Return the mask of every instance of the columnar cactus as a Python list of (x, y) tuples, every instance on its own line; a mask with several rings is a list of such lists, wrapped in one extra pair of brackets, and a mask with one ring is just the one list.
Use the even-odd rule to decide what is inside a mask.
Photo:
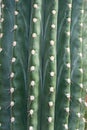
[(87, 130), (87, 77), (86, 71), (87, 67), (86, 59), (86, 52), (87, 48), (86, 37), (87, 33), (86, 30), (87, 26), (86, 23), (87, 19), (86, 15), (87, 9), (87, 0), (0, 0), (0, 130)]

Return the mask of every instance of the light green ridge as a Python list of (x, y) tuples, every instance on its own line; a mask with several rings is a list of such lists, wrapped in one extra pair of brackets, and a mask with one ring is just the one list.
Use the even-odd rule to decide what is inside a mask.
[[(44, 24), (43, 29), (44, 33), (43, 42), (43, 46), (44, 48), (42, 56), (43, 56), (43, 60), (42, 62), (43, 66), (42, 70), (43, 68), (43, 86), (42, 90), (43, 92), (42, 96), (43, 94), (42, 105), (42, 117), (41, 122), (42, 122), (41, 126), (41, 130), (53, 130), (54, 128), (55, 111), (55, 103), (56, 87), (56, 75), (57, 77), (56, 68), (57, 68), (56, 63), (56, 42), (57, 38), (56, 40), (57, 32), (57, 22), (58, 6), (58, 0), (45, 1), (47, 0), (43, 1), (44, 2), (44, 6), (42, 7), (45, 7), (44, 16), (43, 15)], [(47, 6), (48, 4), (48, 8), (46, 8)]]
[(28, 72), (29, 80), (28, 97), (28, 130), (34, 129), (35, 130), (39, 130), (40, 128), (40, 112), (39, 110), (40, 106), (40, 88), (41, 90), (40, 81), (41, 83), (40, 73), (41, 69), (40, 64), (40, 44), (41, 28), (41, 24), (42, 10), (41, 12), (42, 8), (42, 0), (33, 0), (31, 3), (31, 11), (30, 28), (30, 44), (29, 51)]

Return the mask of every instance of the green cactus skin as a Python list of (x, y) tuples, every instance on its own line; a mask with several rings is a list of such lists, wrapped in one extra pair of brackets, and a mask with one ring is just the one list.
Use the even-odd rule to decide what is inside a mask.
[[(9, 65), (10, 57), (9, 53), (10, 55), (11, 46), (10, 42), (12, 42), (12, 35), (14, 34), (10, 32), (12, 31), (10, 31), (12, 27), (12, 16), (11, 18), (12, 14), (11, 11), (12, 7), (11, 6), (12, 2), (10, 0), (10, 4), (7, 4), (7, 1), (2, 0), (0, 4), (1, 9), (0, 16), (0, 130), (9, 130), (10, 128), (10, 108), (9, 106), (10, 102), (9, 87), (9, 68), (10, 70)], [(9, 45), (9, 50), (8, 48)], [(9, 36), (9, 40), (8, 38)]]
[(28, 63), (29, 61), (28, 70), (29, 81), (28, 96), (28, 121), (27, 125), (28, 123), (28, 130), (38, 130), (40, 129), (39, 116), (40, 116), (39, 114), (40, 94), (40, 80), (41, 82), (40, 75), (40, 67), (41, 69), (40, 64), (40, 43), (41, 27), (41, 19), (42, 15), (41, 11), (42, 5), (42, 0), (33, 0), (31, 3), (31, 9), (32, 9), (31, 11), (30, 28), (31, 26), (30, 31), (30, 42), (29, 55), (29, 59)]
[(80, 109), (82, 114), (82, 118), (81, 116), (80, 121), (79, 130), (85, 130), (85, 125), (86, 121), (85, 116), (85, 111), (87, 106), (86, 99), (86, 93), (87, 95), (86, 88), (86, 81), (87, 83), (85, 72), (86, 74), (85, 64), (86, 66), (86, 59), (85, 61), (86, 57), (86, 48), (87, 50), (85, 39), (85, 33), (86, 33), (84, 29), (84, 25), (86, 28), (85, 23), (85, 18), (86, 14), (85, 16), (86, 11), (84, 10), (86, 10), (85, 7), (87, 5), (87, 1), (85, 1), (84, 3), (83, 1), (82, 9), (83, 11), (81, 20), (81, 24), (79, 25), (81, 25), (82, 33), (82, 59), (80, 60), (82, 60), (83, 74), (82, 82), (83, 84), (81, 95), (82, 101), (82, 105), (81, 103)]
[[(27, 47), (28, 39), (27, 26), (28, 28), (27, 22), (28, 24), (28, 18), (25, 17), (28, 15), (24, 15), (24, 5), (26, 8), (26, 12), (28, 12), (27, 4), (29, 4), (30, 3), (26, 0), (25, 3), (20, 0), (15, 0), (14, 7), (14, 26), (12, 30), (14, 33), (13, 41), (12, 46), (12, 53), (11, 68), (10, 79), (11, 101), (11, 108), (10, 106), (11, 112), (11, 130), (19, 130), (19, 129), (23, 130), (27, 129), (27, 103), (26, 86), (27, 84), (26, 77), (27, 67), (26, 69), (27, 63), (27, 59), (28, 51)], [(27, 53), (26, 51), (27, 49)]]
[(83, 127), (82, 129), (81, 124), (81, 119), (83, 123), (84, 122), (84, 118), (83, 120), (84, 115), (81, 109), (82, 109), (83, 101), (82, 93), (83, 91), (83, 70), (82, 53), (82, 46), (83, 48), (82, 43), (83, 45), (82, 40), (83, 40), (82, 37), (82, 18), (84, 10), (83, 9), (83, 1), (81, 0), (77, 1), (79, 0), (73, 0), (73, 4), (72, 11), (73, 9), (72, 16), (72, 22), (71, 33), (72, 31), (71, 38), (71, 57), (72, 61), (71, 62), (72, 66), (71, 77), (72, 84), (71, 85), (71, 99), (70, 108), (69, 125), (69, 129), (72, 130), (80, 129), (81, 126), (82, 130), (85, 128)]
[[(0, 130), (19, 130), (19, 129), (23, 130), (27, 129), (27, 97), (26, 93), (27, 85), (27, 81), (26, 77), (27, 71), (28, 49), (28, 30), (29, 22), (28, 24), (29, 17), (29, 13), (25, 14), (25, 12), (28, 12), (28, 9), (29, 1), (26, 0), (25, 3), (21, 0), (11, 1), (13, 0), (6, 1), (8, 0), (4, 0), (2, 1), (5, 7), (2, 10), (2, 18), (4, 18), (4, 19), (3, 23), (0, 23), (1, 26), (0, 27), (2, 27), (3, 36), (4, 37), (0, 38), (0, 48), (2, 48), (2, 51), (0, 51), (0, 65), (1, 63), (0, 70)], [(0, 33), (1, 35), (1, 31), (0, 29)]]
[(87, 24), (87, 0), (0, 0), (0, 130), (87, 130), (87, 101), (84, 99), (87, 98), (87, 60), (87, 30), (86, 32)]
[[(85, 102), (86, 100), (85, 105), (85, 112), (83, 109), (83, 111), (85, 114), (84, 119), (85, 123), (85, 127), (84, 130), (87, 130), (87, 75), (86, 77), (87, 73), (87, 67), (86, 69), (87, 65), (87, 59), (86, 61), (87, 57), (87, 1), (85, 1), (84, 4), (84, 9), (83, 22), (84, 20), (83, 25), (83, 83), (84, 89), (83, 96), (85, 97)], [(85, 95), (86, 96), (84, 96), (84, 95)], [(84, 125), (84, 124), (83, 123), (83, 125)]]
[[(70, 103), (70, 95), (71, 97), (70, 93), (71, 81), (70, 77), (71, 67), (70, 50), (70, 39), (71, 33), (70, 35), (71, 19), (72, 4), (72, 0), (65, 0), (67, 1), (60, 0), (59, 3), (59, 12), (58, 23), (59, 21), (58, 26), (59, 24), (58, 33), (58, 46), (57, 44), (58, 51), (58, 69), (57, 73), (58, 71), (57, 88), (56, 101), (55, 116), (56, 114), (55, 121), (55, 129), (60, 130), (60, 129), (65, 130), (69, 129), (68, 128), (68, 123), (69, 115), (70, 107), (69, 109)], [(62, 7), (62, 11), (61, 9)]]
[[(57, 20), (58, 4), (58, 0), (50, 0), (52, 1), (48, 0), (50, 1), (45, 1), (44, 4), (46, 4), (42, 7), (45, 7), (46, 9), (44, 13), (44, 19), (43, 17), (45, 24), (44, 23), (45, 29), (43, 29), (45, 33), (44, 40), (43, 40), (45, 55), (43, 52), (44, 57), (42, 62), (43, 62), (43, 91), (42, 89), (43, 93), (42, 108), (42, 117), (41, 122), (42, 120), (41, 130), (52, 130), (54, 129), (55, 109), (55, 103), (56, 87), (56, 74), (57, 76), (56, 69), (56, 44), (57, 28)], [(44, 6), (46, 5), (47, 7), (47, 4), (49, 8), (47, 8)]]

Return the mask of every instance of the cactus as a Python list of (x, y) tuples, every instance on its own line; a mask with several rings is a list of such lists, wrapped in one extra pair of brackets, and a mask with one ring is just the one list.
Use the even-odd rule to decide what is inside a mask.
[[(73, 7), (74, 9), (72, 13), (72, 25), (71, 32), (72, 30), (71, 46), (72, 51), (71, 54), (72, 63), (70, 64), (72, 64), (71, 79), (72, 82), (71, 87), (71, 99), (70, 108), (71, 110), (69, 118), (69, 127), (71, 130), (74, 129), (80, 129), (80, 120), (84, 121), (83, 118), (84, 116), (83, 117), (83, 112), (81, 112), (81, 110), (83, 103), (82, 90), (83, 92), (83, 71), (82, 54), (82, 46), (83, 42), (82, 35), (82, 16), (84, 11), (83, 8), (83, 2), (82, 0), (80, 1), (73, 1)], [(78, 15), (76, 17), (74, 14), (74, 13)], [(73, 123), (77, 122), (77, 124), (76, 125)], [(75, 5), (79, 5), (77, 6), (75, 8)], [(75, 20), (76, 18), (76, 22)], [(75, 33), (75, 37), (74, 35)], [(74, 54), (73, 52), (74, 50)], [(81, 117), (82, 119), (80, 119)], [(76, 29), (73, 29), (74, 28)]]
[(57, 66), (56, 68), (56, 41), (57, 37), (56, 39), (57, 31), (56, 32), (57, 28), (57, 20), (58, 4), (58, 0), (50, 0), (52, 1), (48, 0), (50, 1), (45, 1), (43, 4), (49, 5), (49, 8), (46, 9), (44, 13), (44, 21), (46, 24), (44, 31), (44, 36), (45, 34), (43, 41), (45, 52), (43, 59), (42, 65), (43, 63), (43, 68), (41, 69), (45, 70), (43, 72), (43, 84), (42, 93), (43, 91), (42, 96), (43, 94), (42, 101), (43, 102), (42, 105), (43, 105), (42, 112), (42, 121), (43, 121), (41, 126), (41, 130), (47, 129), (48, 130), (52, 130), (54, 129), (55, 109), (55, 103), (56, 87), (56, 74), (57, 76), (56, 70)]
[[(55, 129), (61, 130), (59, 129), (63, 129), (62, 130), (68, 129), (68, 123), (70, 104), (70, 93), (71, 81), (70, 77), (71, 67), (70, 50), (70, 39), (71, 33), (70, 35), (71, 19), (72, 5), (72, 1), (70, 0), (71, 1), (66, 0), (66, 5), (65, 3), (64, 5), (65, 1), (61, 0), (59, 3), (59, 14), (61, 13), (61, 15), (59, 15), (58, 24), (59, 24), (58, 29), (59, 30), (58, 33), (58, 46), (57, 44), (58, 50), (58, 54), (57, 52), (58, 58), (58, 68), (57, 73), (58, 71), (57, 86), (56, 103), (56, 108), (55, 113), (56, 115), (55, 120), (56, 124), (55, 125)], [(61, 33), (60, 35), (60, 31), (62, 31)], [(59, 123), (59, 124), (57, 123), (58, 121)], [(62, 8), (63, 10), (60, 9)], [(62, 30), (63, 28), (63, 32)], [(58, 101), (59, 99), (59, 103)]]
[[(0, 62), (1, 66), (0, 67), (0, 125), (0, 130), (6, 130), (23, 129), (21, 130), (27, 129), (27, 98), (26, 92), (27, 86), (27, 61), (28, 57), (26, 56), (28, 52), (27, 47), (28, 45), (26, 44), (28, 39), (28, 31), (27, 27), (30, 25), (27, 25), (28, 21), (26, 20), (30, 19), (24, 15), (24, 12), (27, 11), (28, 7), (27, 5), (29, 2), (27, 1), (25, 10), (23, 6), (24, 3), (20, 1), (16, 0), (17, 1), (12, 1), (2, 0), (1, 3), (1, 19), (0, 26), (1, 24), (0, 35)], [(4, 20), (3, 22), (1, 21)], [(22, 19), (22, 23), (21, 21)], [(25, 31), (25, 35), (24, 33)], [(21, 37), (22, 35), (22, 39)]]
[(86, 23), (87, 19), (86, 15), (87, 9), (87, 0), (0, 0), (0, 130), (63, 130), (87, 130), (87, 90), (86, 86), (87, 82), (86, 73), (86, 52), (87, 48), (86, 37), (86, 30), (87, 26)]
[(41, 90), (40, 86), (41, 82), (40, 73), (40, 44), (41, 28), (41, 14), (42, 0), (38, 0), (34, 1), (34, 0), (31, 3), (31, 8), (32, 8), (31, 12), (30, 27), (31, 27), (30, 32), (30, 46), (29, 50), (28, 71), (29, 80), (28, 85), (29, 83), (28, 87), (29, 85), (28, 92), (28, 109), (27, 107), (28, 115), (28, 126), (29, 130), (36, 129), (34, 130), (39, 130), (40, 128), (39, 121), (40, 123), (39, 115), (40, 117), (39, 113), (40, 101), (40, 90)]
[(84, 93), (82, 94), (85, 94), (84, 98), (85, 96), (85, 100), (86, 110), (84, 110), (85, 118), (84, 122), (85, 120), (85, 127), (84, 125), (85, 128), (83, 129), (87, 130), (87, 86), (86, 88), (87, 84), (87, 76), (86, 78), (87, 71), (86, 67), (87, 65), (87, 61), (85, 60), (87, 55), (87, 45), (86, 40), (87, 30), (86, 32), (87, 28), (86, 30), (87, 26), (86, 27), (87, 19), (87, 1), (85, 1), (84, 4), (84, 13), (83, 22), (84, 20), (83, 25), (84, 25), (83, 28), (83, 53), (84, 51), (83, 56), (83, 81), (84, 89)]
[[(12, 24), (8, 24), (11, 22), (12, 18), (12, 16), (10, 20), (9, 13), (11, 8), (11, 5), (8, 5), (9, 11), (7, 9), (6, 11), (7, 2), (5, 1), (0, 1), (0, 8), (1, 6), (0, 11), (0, 128), (1, 130), (4, 129), (10, 129), (10, 122), (9, 124), (10, 120), (10, 94), (9, 96), (10, 91), (8, 90), (10, 90), (9, 85), (9, 64), (11, 56), (10, 57), (11, 49), (10, 42), (12, 42), (12, 35), (13, 35), (10, 31), (12, 27)], [(8, 28), (6, 27), (7, 25), (8, 27)], [(6, 38), (9, 37), (9, 39)], [(8, 19), (7, 17), (8, 14)]]

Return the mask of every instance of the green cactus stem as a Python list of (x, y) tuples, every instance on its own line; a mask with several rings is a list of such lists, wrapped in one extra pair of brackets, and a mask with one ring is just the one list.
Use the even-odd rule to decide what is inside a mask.
[(84, 12), (83, 7), (83, 0), (73, 0), (73, 7), (72, 18), (71, 37), (71, 55), (72, 63), (71, 61), (72, 65), (71, 78), (72, 83), (71, 86), (71, 99), (70, 108), (69, 125), (69, 129), (72, 130), (80, 129), (80, 122), (81, 120), (84, 121), (83, 119), (84, 115), (83, 117), (83, 112), (81, 111), (81, 107), (83, 104), (82, 92), (83, 90), (83, 70), (82, 53), (82, 49), (83, 45), (82, 40), (83, 42), (82, 33), (82, 17)]
[[(27, 73), (28, 49), (28, 33), (29, 21), (28, 23), (29, 17), (28, 6), (30, 2), (26, 0), (25, 0), (25, 4), (22, 0), (18, 0), (12, 1), (13, 0), (6, 1), (8, 0), (4, 0), (0, 1), (0, 46), (0, 130), (19, 130), (19, 129), (23, 130), (27, 129), (27, 84)], [(27, 15), (26, 13), (27, 11)]]
[[(10, 128), (10, 111), (9, 104), (10, 100), (9, 91), (9, 60), (10, 56), (9, 55), (10, 51), (8, 51), (12, 48), (10, 48), (10, 43), (12, 40), (12, 32), (11, 34), (10, 30), (12, 26), (11, 19), (13, 17), (9, 16), (12, 14), (10, 13), (9, 13), (11, 8), (11, 4), (7, 4), (7, 1), (1, 0), (0, 3), (0, 130), (5, 130), (5, 129), (9, 130)], [(9, 40), (8, 38), (9, 36)], [(9, 49), (8, 48), (9, 45)]]
[(87, 130), (87, 0), (0, 0), (0, 130)]
[(43, 29), (45, 34), (43, 35), (45, 35), (43, 40), (44, 48), (45, 53), (43, 53), (43, 59), (42, 64), (43, 62), (43, 68), (41, 69), (45, 70), (43, 72), (43, 87), (42, 89), (43, 93), (42, 92), (43, 97), (42, 104), (42, 117), (41, 121), (42, 121), (41, 129), (44, 130), (44, 129), (47, 130), (53, 130), (54, 128), (55, 111), (55, 103), (56, 87), (56, 74), (57, 76), (56, 70), (57, 66), (56, 65), (56, 44), (57, 28), (57, 22), (58, 6), (58, 0), (50, 0), (52, 1), (48, 0), (50, 1), (45, 1), (44, 4), (46, 4), (42, 7), (45, 7), (45, 5), (48, 5), (49, 8), (46, 8), (45, 12), (44, 13), (44, 19), (43, 17), (45, 25), (44, 24), (45, 28), (46, 29)]
[(82, 101), (80, 108), (82, 115), (80, 119), (80, 123), (79, 128), (80, 130), (84, 130), (85, 128), (86, 119), (85, 118), (85, 111), (87, 106), (86, 97), (87, 92), (86, 91), (86, 84), (87, 80), (86, 79), (86, 74), (85, 76), (86, 72), (86, 68), (85, 70), (86, 63), (85, 58), (86, 60), (86, 49), (87, 49), (85, 41), (85, 33), (86, 33), (84, 29), (85, 24), (84, 21), (85, 23), (85, 18), (83, 17), (87, 16), (85, 14), (85, 6), (87, 3), (87, 1), (83, 2), (82, 10), (83, 10), (81, 21), (81, 25), (80, 23), (81, 26), (82, 32), (82, 40), (83, 38), (82, 43), (82, 57), (81, 55), (82, 59), (80, 60), (82, 60), (83, 74), (82, 82), (83, 84), (81, 95)]
[[(58, 23), (59, 21), (58, 26), (59, 24), (58, 29), (58, 46), (57, 44), (58, 52), (58, 69), (57, 73), (58, 71), (57, 88), (56, 101), (56, 105), (55, 116), (56, 114), (55, 121), (55, 129), (60, 130), (60, 129), (65, 130), (69, 129), (68, 128), (68, 123), (70, 107), (70, 100), (71, 94), (70, 96), (71, 80), (70, 75), (71, 71), (71, 67), (70, 50), (70, 42), (71, 32), (70, 34), (71, 20), (72, 4), (72, 0), (66, 0), (66, 2), (62, 0), (60, 1), (59, 2), (59, 16)], [(62, 11), (61, 9), (62, 7)], [(58, 122), (60, 123), (57, 123)]]
[[(13, 27), (11, 31), (13, 32), (13, 36), (12, 51), (11, 63), (10, 72), (10, 95), (11, 99), (10, 106), (11, 120), (10, 129), (13, 130), (19, 130), (19, 129), (23, 130), (27, 129), (27, 101), (26, 97), (27, 97), (26, 92), (27, 78), (26, 80), (27, 67), (26, 69), (27, 63), (27, 59), (26, 55), (28, 54), (27, 44), (28, 40), (28, 35), (27, 31), (28, 25), (27, 26), (28, 21), (28, 17), (25, 17), (28, 15), (24, 15), (25, 11), (25, 9), (27, 13), (28, 11), (27, 4), (29, 4), (29, 2), (27, 0), (24, 4), (21, 0), (15, 0), (14, 6), (14, 10), (13, 14), (14, 18), (14, 23)], [(27, 53), (26, 51), (27, 49)], [(25, 8), (26, 6), (26, 9)]]
[(31, 12), (30, 27), (31, 27), (30, 30), (30, 40), (29, 55), (29, 59), (28, 64), (29, 62), (28, 69), (29, 82), (28, 95), (28, 130), (39, 130), (40, 128), (39, 117), (40, 117), (39, 113), (40, 95), (40, 81), (41, 83), (40, 72), (41, 69), (40, 64), (40, 44), (41, 28), (41, 19), (42, 15), (41, 11), (42, 5), (42, 0), (35, 0), (35, 1), (33, 0), (31, 3), (31, 10), (32, 8)]
[(87, 73), (87, 67), (86, 69), (87, 65), (87, 59), (86, 61), (87, 57), (87, 1), (85, 1), (84, 4), (84, 9), (83, 22), (83, 89), (84, 87), (83, 91), (84, 89), (83, 93), (83, 97), (86, 97), (84, 98), (85, 104), (85, 111), (83, 107), (84, 117), (85, 126), (84, 126), (84, 122), (83, 125), (83, 127), (85, 127), (84, 129), (85, 130), (87, 130), (87, 75), (86, 77)]

